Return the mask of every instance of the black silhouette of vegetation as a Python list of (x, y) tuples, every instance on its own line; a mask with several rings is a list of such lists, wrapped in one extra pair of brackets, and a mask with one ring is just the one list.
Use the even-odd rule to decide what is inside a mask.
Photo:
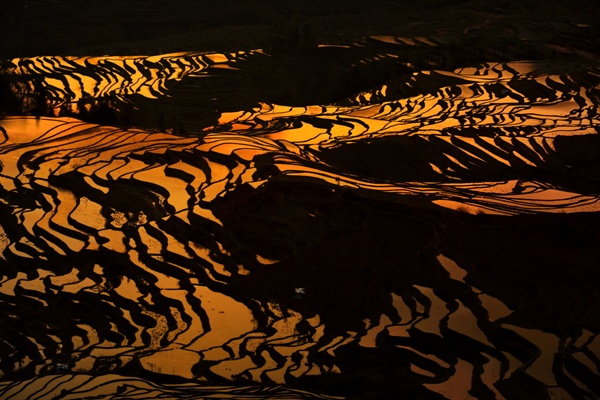
[(87, 96), (83, 96), (77, 103), (77, 113), (75, 116), (83, 120), (101, 124), (113, 125), (117, 123), (118, 117), (118, 112), (116, 106), (116, 100), (113, 96), (100, 98), (94, 98)]
[(42, 77), (34, 77), (28, 80), (20, 79), (7, 79), (5, 75), (0, 74), (0, 115), (4, 116), (12, 114), (17, 115), (32, 115), (38, 117), (49, 115), (50, 110), (49, 97), (44, 87)]
[(9, 83), (5, 77), (0, 73), (0, 119), (7, 115), (20, 113), (18, 108), (19, 102)]

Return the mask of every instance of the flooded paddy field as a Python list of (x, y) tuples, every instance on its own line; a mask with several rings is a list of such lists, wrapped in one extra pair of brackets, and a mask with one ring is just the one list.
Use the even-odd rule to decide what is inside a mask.
[(1, 29), (19, 31), (1, 45), (0, 80), (0, 399), (162, 398), (313, 399), (593, 399), (600, 396), (600, 151), (598, 11), (583, 4), (567, 9), (552, 2), (527, 1), (517, 7), (483, 1), (415, 4), (382, 2), (274, 7), (264, 2), (191, 8), (190, 3), (176, 0), (169, 14), (163, 6), (127, 1), (102, 8), (64, 1), (3, 4), (14, 18)]

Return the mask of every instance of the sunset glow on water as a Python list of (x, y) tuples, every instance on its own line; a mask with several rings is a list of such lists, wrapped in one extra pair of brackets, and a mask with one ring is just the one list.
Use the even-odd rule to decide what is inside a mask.
[[(0, 156), (0, 398), (256, 398), (341, 399), (382, 398), (513, 399), (526, 392), (533, 398), (593, 398), (600, 395), (597, 384), (600, 352), (597, 266), (600, 206), (599, 62), (586, 37), (590, 24), (568, 25), (579, 35), (581, 48), (569, 47), (564, 23), (530, 24), (523, 14), (509, 23), (492, 8), (466, 12), (458, 4), (432, 7), (426, 24), (399, 29), (389, 22), (407, 13), (416, 21), (424, 15), (419, 7), (406, 8), (375, 25), (317, 10), (274, 27), (268, 43), (262, 42), (262, 23), (184, 36), (199, 47), (194, 52), (168, 46), (157, 37), (159, 52), (61, 52), (74, 55), (37, 55), (15, 52), (1, 63)], [(436, 19), (438, 7), (454, 10), (453, 23)], [(346, 25), (352, 20), (360, 34), (351, 35)], [(471, 15), (487, 15), (485, 24)]]

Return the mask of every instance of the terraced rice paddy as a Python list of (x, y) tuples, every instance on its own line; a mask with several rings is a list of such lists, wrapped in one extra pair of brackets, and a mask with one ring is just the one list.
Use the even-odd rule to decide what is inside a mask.
[[(521, 16), (509, 22), (488, 9), (482, 25), (472, 24), (476, 8), (441, 7), (430, 15), (471, 15), (446, 25), (439, 18), (414, 29), (391, 28), (392, 15), (377, 31), (367, 18), (353, 36), (331, 16), (337, 37), (314, 28), (281, 28), (269, 46), (259, 36), (239, 38), (248, 45), (233, 49), (207, 33), (194, 44), (214, 48), (137, 54), (22, 55), (2, 60), (1, 73), (11, 103), (0, 124), (0, 399), (157, 398), (308, 398), (591, 399), (600, 396), (600, 310), (599, 301), (600, 219), (599, 56), (586, 40), (591, 24), (558, 20), (539, 23)], [(522, 57), (527, 45), (537, 50), (537, 57)], [(579, 48), (565, 32), (580, 34)], [(411, 7), (414, 18), (427, 14)], [(306, 26), (322, 17), (311, 15)]]

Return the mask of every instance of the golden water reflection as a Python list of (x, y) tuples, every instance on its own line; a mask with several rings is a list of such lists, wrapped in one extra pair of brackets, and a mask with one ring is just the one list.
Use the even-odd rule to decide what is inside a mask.
[[(383, 342), (406, 355), (406, 367), (431, 391), (454, 399), (468, 394), (475, 376), (490, 393), (502, 398), (495, 383), (523, 371), (550, 388), (558, 383), (550, 365), (564, 346), (556, 334), (504, 322), (515, 311), (497, 295), (486, 292), (470, 281), (469, 273), (444, 253), (435, 257), (445, 282), (461, 289), (459, 297), (451, 299), (439, 286), (413, 282), (405, 292), (385, 291), (390, 306), (349, 329), (332, 332), (322, 319), (325, 310), (310, 313), (303, 286), (282, 300), (255, 298), (232, 286), (266, 270), (277, 272), (297, 246), (278, 253), (268, 246), (259, 251), (252, 248), (252, 234), (227, 224), (241, 223), (232, 217), (253, 196), (228, 206), (226, 198), (241, 189), (253, 194), (277, 182), (303, 182), (322, 187), (338, 199), (354, 195), (383, 200), (417, 210), (456, 210), (472, 214), (513, 215), (599, 212), (599, 195), (556, 186), (534, 178), (482, 178), (486, 171), (509, 171), (555, 165), (561, 136), (587, 136), (594, 132), (599, 116), (582, 111), (596, 106), (586, 90), (573, 90), (566, 77), (551, 73), (544, 64), (524, 63), (490, 63), (449, 71), (420, 71), (409, 80), (460, 78), (462, 83), (425, 94), (394, 98), (388, 85), (357, 94), (354, 105), (291, 106), (263, 103), (247, 110), (221, 112), (216, 126), (206, 127), (199, 138), (90, 124), (70, 118), (10, 117), (0, 122), (7, 135), (0, 144), (0, 183), (7, 224), (0, 220), (0, 256), (7, 264), (19, 260), (40, 265), (1, 276), (0, 295), (11, 306), (18, 297), (46, 307), (57, 304), (97, 304), (98, 315), (110, 315), (102, 324), (79, 316), (69, 336), (45, 326), (37, 326), (44, 340), (31, 338), (36, 351), (20, 356), (14, 370), (34, 364), (36, 373), (49, 372), (58, 359), (69, 359), (71, 371), (81, 375), (101, 369), (112, 371), (137, 361), (142, 370), (196, 380), (207, 379), (197, 367), (228, 380), (244, 379), (265, 384), (285, 384), (292, 378), (343, 373), (337, 355), (349, 347), (375, 350)], [(152, 99), (168, 94), (168, 81), (202, 74), (215, 67), (230, 67), (238, 55), (185, 53), (147, 57), (60, 58), (85, 68), (63, 80), (48, 78), (46, 84), (60, 91), (74, 93), (73, 102), (87, 93), (136, 93)], [(427, 160), (428, 179), (385, 179), (337, 165), (327, 152), (390, 138), (418, 140), (440, 154)], [(423, 349), (422, 340), (443, 340), (452, 335), (467, 338), (482, 349), (480, 364)], [(494, 330), (510, 331), (535, 349), (535, 356), (518, 358), (497, 347), (491, 337)], [(275, 243), (289, 241), (279, 219), (258, 219), (257, 230)], [(549, 101), (511, 85), (521, 74), (550, 89), (557, 97)], [(55, 69), (52, 59), (13, 60), (17, 73)], [(409, 46), (427, 44), (427, 40), (381, 36), (372, 39)], [(291, 201), (281, 194), (256, 206), (259, 211)], [(132, 71), (129, 80), (98, 73), (108, 68)], [(97, 257), (91, 264), (67, 265), (82, 254)], [(580, 348), (597, 350), (600, 340), (586, 333), (588, 340)], [(358, 155), (352, 162), (368, 165), (376, 155)], [(314, 208), (305, 219), (318, 224), (325, 223)], [(597, 365), (583, 350), (577, 354), (585, 365)]]

